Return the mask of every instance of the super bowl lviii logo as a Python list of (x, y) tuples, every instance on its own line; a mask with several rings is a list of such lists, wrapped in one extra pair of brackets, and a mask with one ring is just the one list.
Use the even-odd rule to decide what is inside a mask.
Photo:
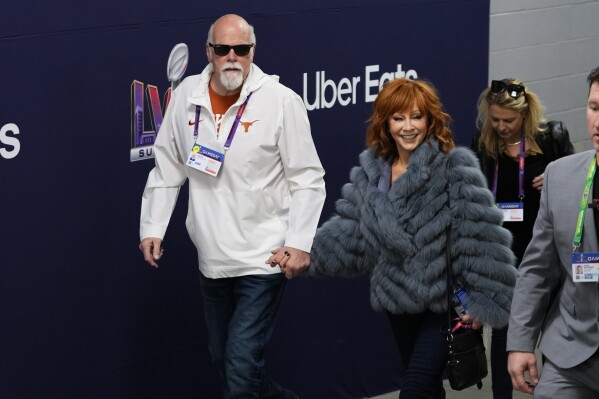
[[(142, 82), (134, 80), (131, 86), (131, 102), (132, 110), (131, 131), (131, 141), (130, 162), (146, 159), (150, 159), (154, 157), (153, 150), (153, 145), (163, 120), (163, 113), (166, 109), (170, 100), (171, 94), (171, 88), (169, 87), (164, 96), (164, 106), (161, 107), (160, 97), (158, 87), (154, 85), (146, 85)], [(150, 128), (146, 131), (146, 121), (150, 123)], [(147, 108), (143, 107), (147, 104)]]
[[(163, 120), (163, 115), (167, 108), (170, 101), (172, 92), (180, 82), (187, 68), (188, 62), (188, 46), (184, 43), (179, 43), (172, 49), (167, 62), (167, 77), (172, 86), (165, 91), (163, 107), (161, 107), (159, 91), (157, 86), (153, 85), (146, 85), (144, 89), (144, 83), (135, 79), (131, 86), (131, 139), (130, 162), (154, 158), (153, 150), (153, 146)], [(146, 131), (146, 122), (152, 127)]]

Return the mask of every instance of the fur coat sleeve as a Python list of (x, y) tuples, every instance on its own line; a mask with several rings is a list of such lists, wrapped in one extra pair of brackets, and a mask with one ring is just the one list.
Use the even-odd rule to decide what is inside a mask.
[(364, 169), (355, 166), (350, 173), (350, 183), (345, 184), (342, 189), (342, 196), (336, 203), (337, 214), (318, 228), (310, 254), (311, 262), (308, 274), (314, 276), (331, 276), (352, 277), (364, 274), (372, 270), (376, 258), (373, 254), (373, 248), (370, 241), (365, 239), (360, 227), (361, 215), (365, 200), (363, 190), (356, 188), (355, 180), (365, 182)]

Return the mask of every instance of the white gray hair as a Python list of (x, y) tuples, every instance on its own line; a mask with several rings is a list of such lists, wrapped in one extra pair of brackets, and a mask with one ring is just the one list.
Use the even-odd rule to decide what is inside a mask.
[[(216, 44), (214, 43), (213, 42), (213, 36), (214, 24), (216, 23), (212, 23), (210, 27), (208, 32), (206, 44), (211, 43)], [(250, 43), (247, 44), (256, 44), (256, 37), (253, 26), (249, 24), (247, 24), (250, 30)]]

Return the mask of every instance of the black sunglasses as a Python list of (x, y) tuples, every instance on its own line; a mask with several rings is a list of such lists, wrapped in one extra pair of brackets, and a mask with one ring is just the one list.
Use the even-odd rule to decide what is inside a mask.
[(525, 89), (524, 86), (517, 84), (507, 84), (500, 80), (492, 80), (491, 85), (491, 90), (490, 88), (491, 93), (501, 93), (507, 91), (509, 96), (515, 99), (519, 98), (521, 94), (525, 93)]
[(246, 56), (250, 51), (254, 44), (230, 45), (216, 44), (208, 43), (211, 48), (213, 48), (214, 52), (217, 56), (225, 56), (229, 53), (232, 48), (237, 56)]

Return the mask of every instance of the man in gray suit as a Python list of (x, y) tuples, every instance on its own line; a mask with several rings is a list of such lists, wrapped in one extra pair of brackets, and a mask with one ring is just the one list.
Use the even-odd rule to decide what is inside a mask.
[[(586, 112), (589, 136), (594, 149), (560, 159), (548, 165), (545, 172), (540, 207), (533, 231), (533, 237), (523, 257), (512, 302), (507, 345), (509, 353), (508, 368), (515, 389), (531, 394), (536, 398), (599, 398), (599, 246), (598, 239), (599, 217), (599, 195), (599, 173), (595, 174), (599, 151), (599, 66), (588, 75), (589, 93)], [(534, 350), (542, 330), (539, 346), (545, 359), (540, 380)], [(526, 380), (527, 371), (531, 380)], [(577, 274), (580, 265), (582, 272)]]

